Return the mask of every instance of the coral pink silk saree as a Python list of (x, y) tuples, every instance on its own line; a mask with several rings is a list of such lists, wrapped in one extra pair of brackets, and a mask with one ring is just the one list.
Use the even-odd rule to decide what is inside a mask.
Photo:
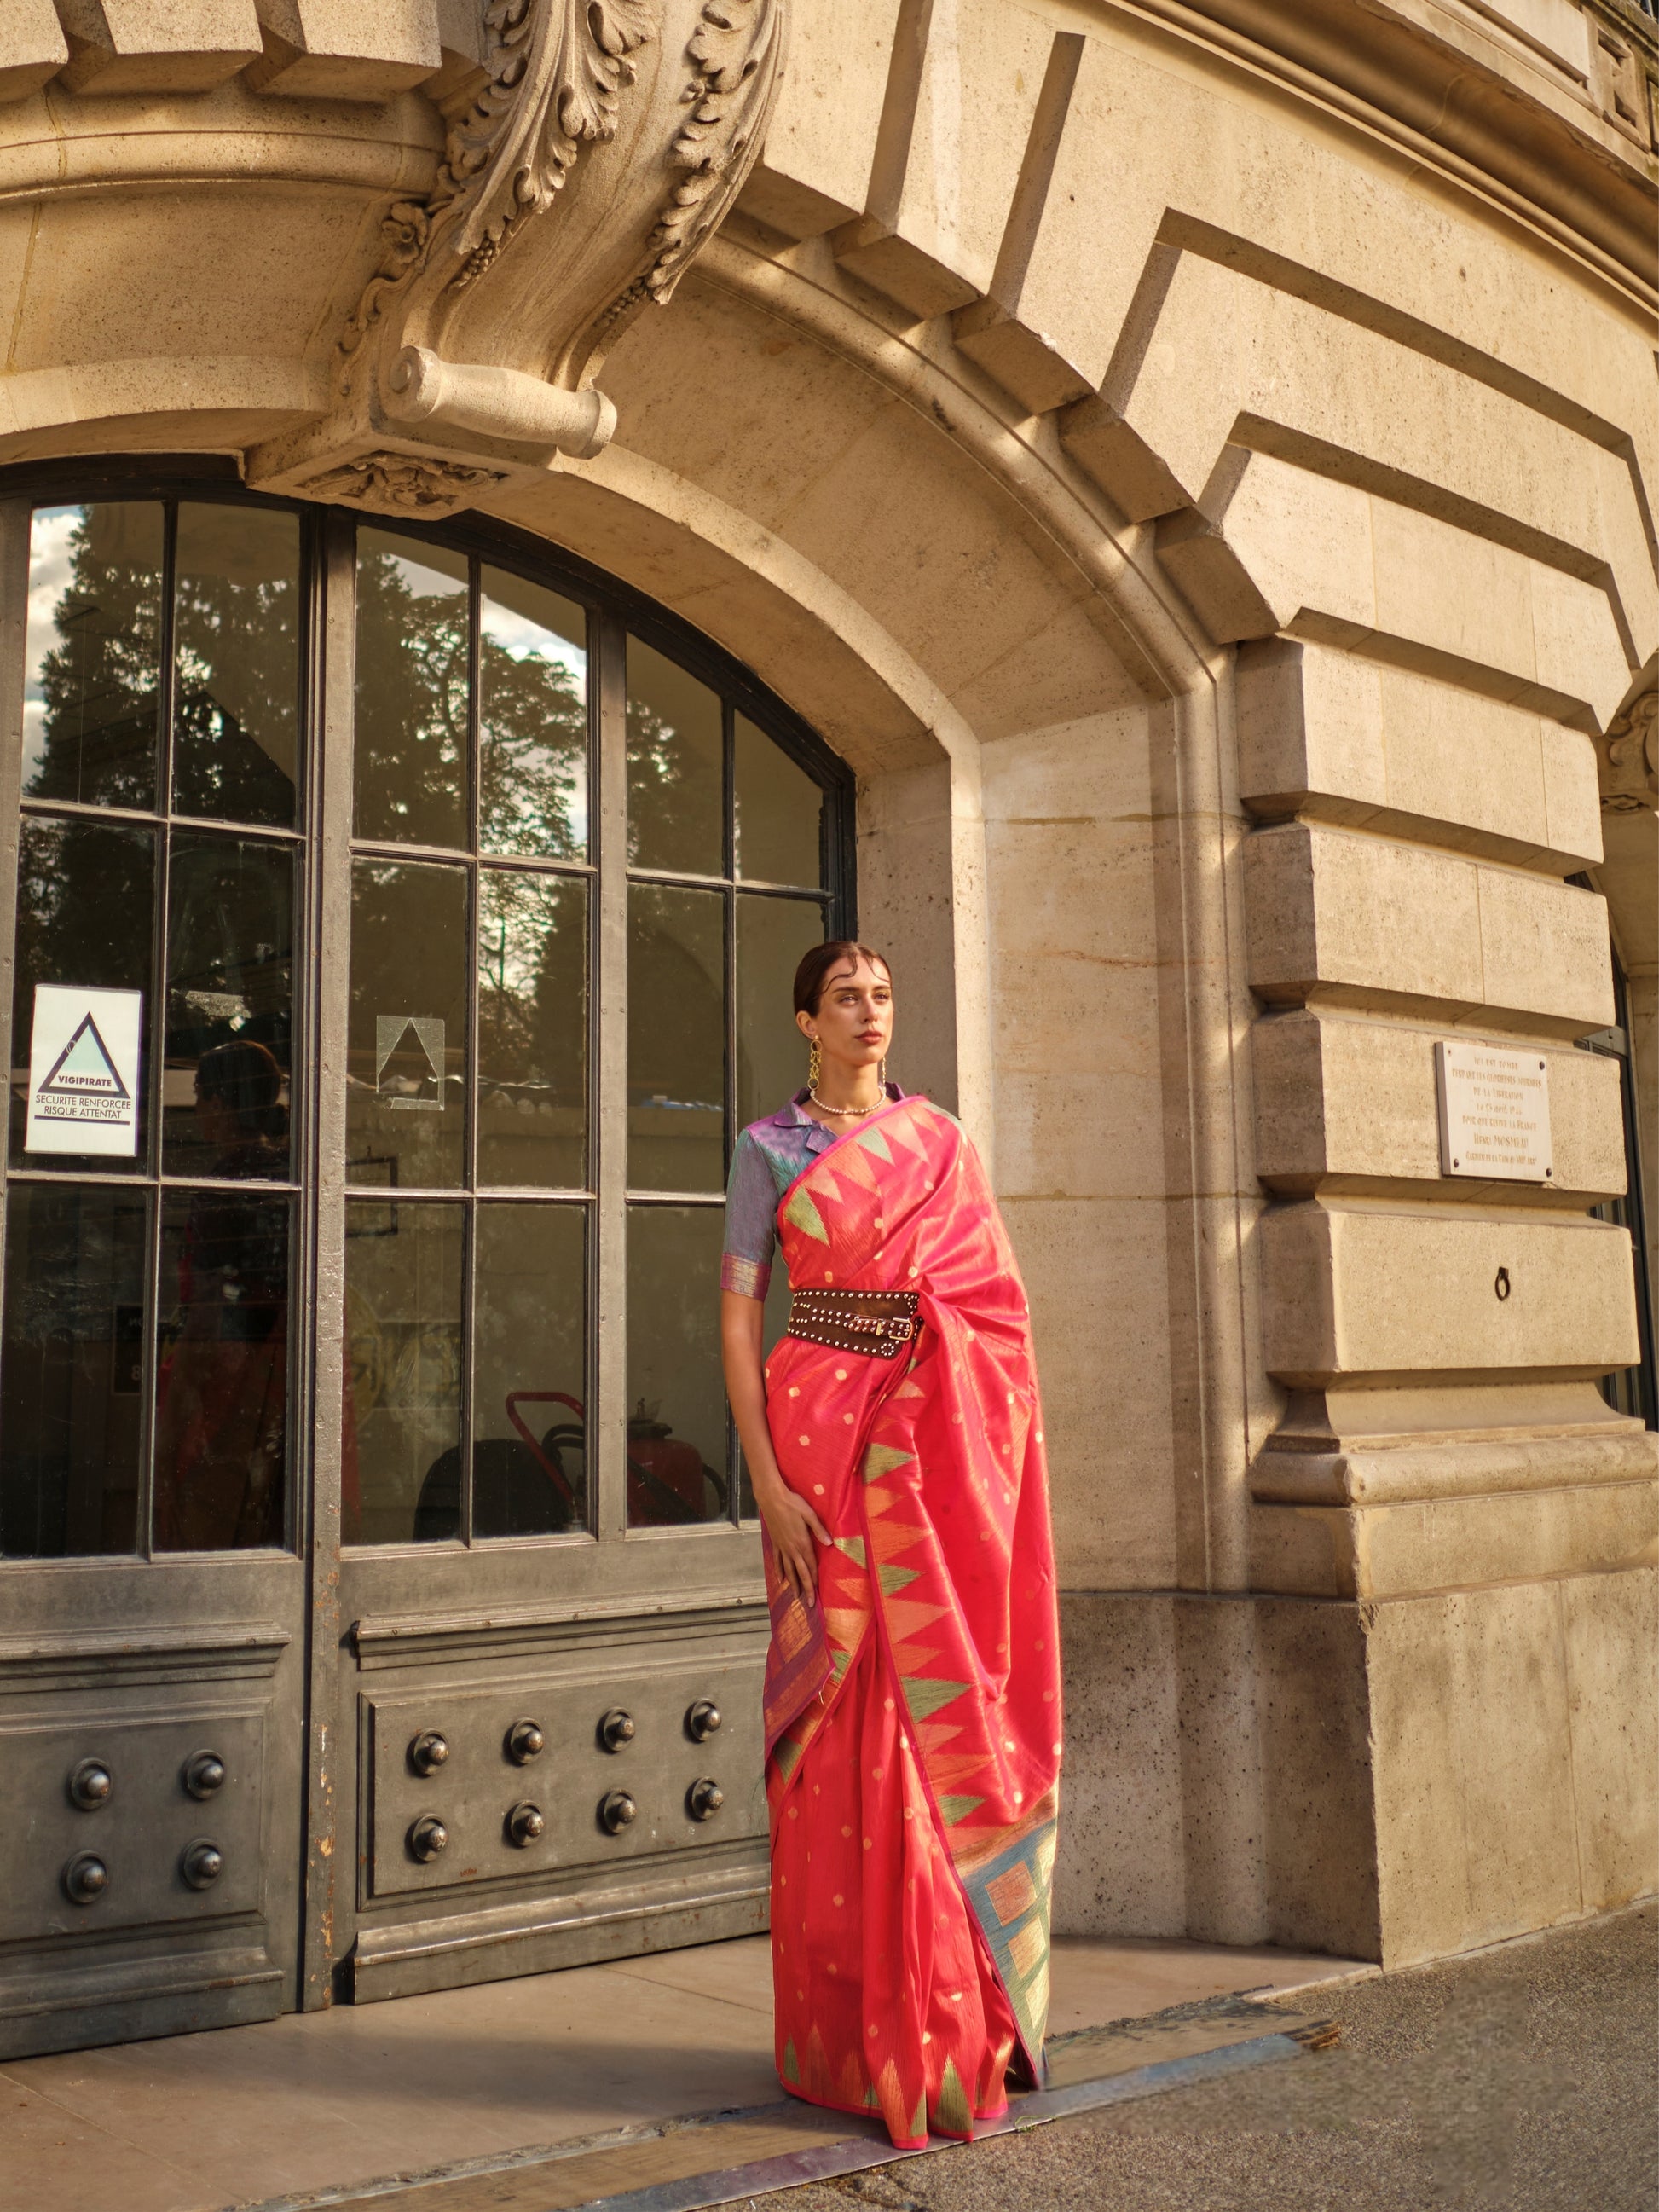
[(978, 1156), (953, 1118), (915, 1097), (885, 1108), (819, 1155), (779, 1201), (778, 1225), (792, 1286), (918, 1292), (918, 1335), (892, 1360), (782, 1338), (767, 1364), (769, 1425), (785, 1480), (813, 1505), (835, 1541), (818, 1552), (819, 1601), (809, 1608), (784, 1586), (767, 1546), (773, 1632), (765, 1691), (777, 2061), (785, 2085), (808, 2102), (881, 2114), (896, 2145), (920, 2145), (931, 2130), (962, 2137), (1004, 2110), (1008, 2064), (1040, 2081), (1048, 1984), (1049, 1908), (1061, 1735), (1054, 1585), (1042, 1428), (1025, 1294)]

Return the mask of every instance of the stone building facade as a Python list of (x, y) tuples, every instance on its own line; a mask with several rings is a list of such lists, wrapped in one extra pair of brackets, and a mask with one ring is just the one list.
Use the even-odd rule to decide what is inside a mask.
[[(0, 27), (0, 727), (13, 1121), (0, 1377), (0, 1758), (27, 1808), (0, 1848), (0, 2050), (40, 2049), (369, 1997), (753, 1928), (765, 1868), (746, 1735), (764, 1613), (699, 1319), (720, 1149), (756, 1086), (789, 1079), (781, 977), (826, 921), (890, 951), (902, 1023), (897, 1073), (959, 1110), (991, 1162), (1031, 1295), (1045, 1382), (1069, 1669), (1067, 1802), (1055, 1906), (1065, 1929), (1322, 1948), (1407, 1964), (1610, 1908), (1654, 1887), (1656, 31), (1632, 0), (11, 0)], [(31, 1152), (46, 984), (134, 1002), (158, 1130), (189, 1111), (201, 1054), (275, 1034), (245, 975), (123, 966), (114, 846), (170, 855), (154, 880), (157, 930), (189, 855), (228, 819), (297, 871), (281, 1073), (294, 1149), (275, 1167), (224, 1169), (144, 1132), (107, 1158)], [(228, 1174), (287, 1210), (281, 1469), (269, 1516), (193, 1522), (191, 1290)], [(529, 787), (538, 715), (570, 711), (554, 874), (513, 880), (589, 902), (561, 1000), (580, 1062), (490, 1076), (511, 927), (491, 811)], [(569, 1232), (571, 1369), (562, 1427), (512, 1413), (544, 1388), (534, 1314), (495, 1359), (489, 1242), (514, 1201)], [(1549, 1152), (1522, 1175), (1473, 1175), (1442, 1148), (1437, 1047), (1535, 1058)], [(297, 674), (284, 738), (238, 705), (224, 609), (289, 606)], [(383, 711), (372, 654), (444, 640), (459, 737)], [(169, 785), (94, 775), (99, 687), (125, 684)], [(404, 934), (429, 967), (476, 933), (448, 1017), (352, 964)], [(546, 1113), (563, 1166), (489, 1168), (491, 1112)], [(288, 796), (229, 793), (231, 728), (252, 730)], [(125, 1390), (131, 1487), (113, 1504), (112, 1445), (73, 1428)], [(396, 794), (415, 754), (448, 763), (453, 825)], [(514, 1521), (511, 1492), (557, 1461), (562, 1520)], [(489, 704), (513, 670), (541, 670), (510, 744)], [(396, 1451), (430, 1455), (417, 1498), (374, 1457), (401, 1406)], [(681, 1816), (719, 1753), (722, 1829)], [(197, 992), (195, 1060), (158, 1010)]]

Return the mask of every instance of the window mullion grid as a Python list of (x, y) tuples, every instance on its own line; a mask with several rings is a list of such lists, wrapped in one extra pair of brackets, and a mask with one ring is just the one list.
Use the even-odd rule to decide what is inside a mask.
[(173, 785), (175, 685), (174, 672), (174, 606), (177, 561), (177, 501), (165, 501), (161, 613), (158, 636), (157, 708), (159, 724), (155, 755), (156, 827), (154, 870), (149, 1010), (146, 1029), (150, 1048), (146, 1090), (150, 1107), (143, 1178), (146, 1215), (145, 1279), (141, 1366), (142, 1411), (136, 1541), (143, 1556), (154, 1559), (157, 1547), (155, 1525), (156, 1406), (158, 1387), (162, 1207), (160, 1183), (164, 1140), (166, 1036), (172, 831), (168, 819)]
[(462, 1223), (461, 1294), (462, 1333), (458, 1364), (458, 1385), (460, 1395), (459, 1436), (460, 1455), (458, 1538), (463, 1546), (471, 1546), (473, 1533), (473, 1384), (474, 1305), (477, 1237), (477, 1205), (471, 1193), (464, 1193), (454, 1202), (459, 1206)]
[(155, 771), (158, 780), (154, 811), (164, 820), (171, 816), (173, 786), (174, 723), (176, 689), (174, 672), (174, 603), (176, 589), (178, 502), (170, 499), (164, 502), (164, 526), (161, 615), (158, 640), (158, 737), (155, 750)]
[[(21, 787), (31, 507), (26, 500), (0, 502), (0, 671), (17, 671), (17, 680), (0, 683), (0, 822), (15, 823)], [(16, 894), (21, 837), (15, 830), (0, 837), (0, 1066), (9, 1071), (15, 1062), (12, 1023), (15, 984)], [(0, 1285), (3, 1287), (9, 1188), (0, 1190)], [(9, 1164), (11, 1102), (9, 1073), (6, 1122), (3, 1138)]]
[(480, 857), (480, 700), (481, 695), (480, 567), (475, 556), (468, 563), (467, 700), (464, 765), (470, 854), (468, 945), (462, 1094), (464, 1116), (461, 1323), (459, 1368), (460, 1397), (459, 1540), (467, 1547), (472, 1543), (473, 1511), (477, 1218), (478, 1178), (477, 1152), (480, 1112), (479, 990), (483, 877)]
[(594, 1274), (594, 1395), (588, 1431), (594, 1495), (595, 1533), (603, 1540), (627, 1534), (626, 1450), (627, 1368), (629, 872), (628, 868), (627, 635), (620, 617), (602, 610), (594, 620), (599, 650), (589, 659), (597, 741), (595, 783), (599, 801), (591, 823), (599, 870), (597, 906), (593, 921), (598, 1114), (593, 1131), (598, 1214)]
[[(605, 1202), (599, 1188), (600, 1127), (605, 1103), (602, 1060), (605, 1025), (600, 967), (602, 885), (597, 866), (600, 850), (599, 810), (605, 799), (602, 786), (602, 678), (606, 620), (601, 607), (585, 604), (585, 701), (586, 711), (586, 834), (585, 851), (590, 878), (583, 904), (586, 1039), (586, 1115), (582, 1168), (585, 1188), (592, 1195), (583, 1205), (584, 1438), (584, 1525), (589, 1535), (599, 1536), (606, 1527), (600, 1512), (602, 1441), (605, 1432), (601, 1409), (600, 1328), (602, 1224)], [(622, 877), (626, 900), (625, 851), (611, 866), (610, 873)]]
[[(723, 752), (724, 862), (727, 882), (722, 895), (724, 929), (723, 1145), (723, 1176), (728, 1174), (736, 1133), (737, 1009), (738, 1006), (736, 878), (738, 864), (735, 773), (735, 715), (730, 697), (722, 700)], [(737, 1429), (728, 1401), (724, 1403), (727, 1518), (737, 1519), (738, 1481)]]

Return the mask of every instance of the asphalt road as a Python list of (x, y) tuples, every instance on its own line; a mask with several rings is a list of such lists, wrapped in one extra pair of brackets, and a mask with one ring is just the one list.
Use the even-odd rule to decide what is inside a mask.
[(1659, 1909), (1649, 1906), (1435, 1967), (1405, 1972), (1297, 2002), (1341, 2023), (1340, 2048), (1014, 2136), (940, 2152), (836, 2183), (751, 2199), (755, 2212), (1433, 2212), (1467, 2206), (1480, 2212), (1659, 2212)]

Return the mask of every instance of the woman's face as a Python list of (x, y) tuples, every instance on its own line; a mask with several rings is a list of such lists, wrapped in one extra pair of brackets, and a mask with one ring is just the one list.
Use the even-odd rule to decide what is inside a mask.
[(805, 1036), (817, 1038), (825, 1061), (856, 1070), (875, 1065), (885, 1056), (892, 1038), (893, 1002), (890, 981), (885, 969), (860, 959), (840, 963), (826, 979), (816, 1013), (799, 1012), (796, 1022)]

